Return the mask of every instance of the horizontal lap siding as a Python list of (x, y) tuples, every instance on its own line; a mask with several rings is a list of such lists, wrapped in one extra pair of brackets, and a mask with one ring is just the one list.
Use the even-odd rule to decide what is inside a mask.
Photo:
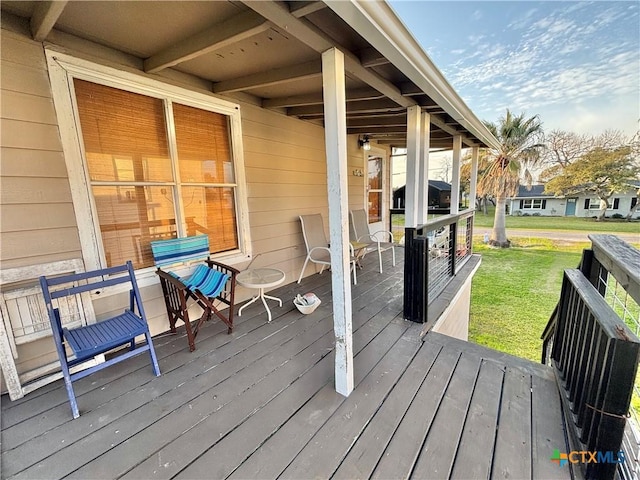
[(1, 55), (1, 101), (0, 120), (2, 167), (0, 171), (0, 206), (2, 210), (2, 222), (0, 226), (2, 237), (0, 254), (4, 268), (14, 267), (80, 257), (80, 247), (71, 196), (48, 78), (42, 44), (3, 29), (1, 35), (2, 46)]
[[(326, 159), (323, 127), (251, 106), (242, 106), (244, 156), (253, 254), (257, 257), (253, 266), (271, 266), (285, 271), (287, 282), (296, 281), (306, 254), (298, 216), (303, 214), (322, 213), (328, 235), (328, 208)], [(355, 169), (363, 169), (363, 152), (358, 149), (355, 137), (350, 137), (348, 144), (348, 179), (350, 208), (362, 208), (364, 196), (364, 177), (355, 177), (350, 173)]]
[[(41, 44), (3, 28), (0, 34), (1, 48), (0, 83), (0, 152), (2, 164), (0, 171), (0, 256), (3, 269), (81, 257), (80, 246), (70, 189), (51, 93), (43, 48)], [(18, 346), (17, 368), (20, 373), (28, 371), (57, 359), (51, 337)]]

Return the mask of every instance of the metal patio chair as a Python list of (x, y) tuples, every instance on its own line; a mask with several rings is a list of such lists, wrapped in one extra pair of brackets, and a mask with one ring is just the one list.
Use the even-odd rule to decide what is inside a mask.
[[(303, 215), (299, 216), (302, 228), (302, 231), (307, 252), (307, 254), (297, 283), (300, 283), (306, 268), (309, 261), (313, 263), (321, 265), (320, 275), (324, 271), (324, 267), (331, 267), (331, 259), (329, 245), (325, 232), (321, 214), (312, 214), (310, 215)], [(357, 259), (355, 255), (353, 246), (349, 243), (350, 255), (350, 265), (353, 272), (353, 277), (354, 285), (357, 285), (356, 266)]]
[(379, 268), (380, 273), (383, 273), (382, 264), (382, 252), (389, 250), (392, 252), (392, 266), (396, 265), (395, 253), (394, 246), (397, 244), (393, 242), (393, 234), (388, 231), (378, 231), (370, 234), (367, 213), (363, 208), (359, 210), (351, 210), (350, 213), (352, 232), (352, 240), (357, 242), (366, 244), (365, 250), (365, 254), (374, 251), (378, 252)]

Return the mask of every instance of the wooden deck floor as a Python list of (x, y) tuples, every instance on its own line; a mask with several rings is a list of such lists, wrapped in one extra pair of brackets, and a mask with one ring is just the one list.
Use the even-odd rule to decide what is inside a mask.
[[(558, 393), (551, 372), (542, 366), (434, 333), (419, 339), (420, 325), (402, 320), (402, 264), (379, 275), (373, 258), (367, 258), (353, 291), (353, 317), (356, 389), (347, 399), (333, 391), (333, 339), (329, 274), (317, 275), (272, 292), (285, 300), (283, 308), (273, 308), (274, 320), (269, 325), (261, 305), (250, 306), (236, 321), (236, 332), (230, 336), (218, 322), (204, 327), (197, 340), (197, 351), (189, 353), (186, 338), (167, 335), (155, 338), (162, 376), (154, 378), (146, 356), (137, 357), (75, 383), (82, 417), (72, 420), (66, 395), (60, 381), (13, 402), (2, 396), (2, 478), (28, 479), (41, 478), (235, 478), (340, 478), (449, 478), (466, 479), (489, 478), (570, 478), (568, 469), (550, 461), (554, 448), (566, 453)], [(291, 301), (295, 293), (313, 291), (324, 301), (312, 315), (300, 316)]]

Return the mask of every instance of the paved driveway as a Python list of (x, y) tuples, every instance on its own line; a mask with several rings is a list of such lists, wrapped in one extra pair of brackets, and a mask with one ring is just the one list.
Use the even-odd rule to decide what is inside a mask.
[[(573, 242), (589, 242), (588, 235), (592, 233), (607, 233), (605, 232), (571, 231), (551, 230), (543, 230), (525, 229), (507, 228), (507, 238), (524, 237), (530, 237), (547, 238), (557, 240)], [(640, 244), (640, 231), (636, 234), (629, 234), (613, 233), (618, 237), (629, 243)], [(491, 234), (491, 228), (481, 227), (476, 227), (473, 234), (482, 236), (486, 233)]]

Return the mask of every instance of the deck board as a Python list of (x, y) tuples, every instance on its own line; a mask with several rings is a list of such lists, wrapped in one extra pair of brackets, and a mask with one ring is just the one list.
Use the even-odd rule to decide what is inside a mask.
[(421, 348), (417, 353), (412, 362), (382, 405), (363, 433), (359, 436), (358, 441), (348, 453), (335, 473), (332, 478), (339, 479), (369, 478), (416, 395), (418, 390), (424, 382), (441, 350), (440, 348)]
[(412, 475), (416, 478), (432, 479), (448, 478), (453, 465), (455, 455), (460, 439), (480, 368), (481, 362), (477, 357), (466, 355), (464, 351), (457, 364), (433, 423), (430, 430), (438, 435), (428, 435), (413, 470)]
[[(453, 369), (460, 359), (461, 351), (452, 349), (443, 350), (438, 355), (425, 380), (419, 389), (410, 406), (379, 461), (371, 477), (375, 479), (404, 478), (410, 477), (424, 441), (429, 433), (432, 423), (444, 397), (446, 390), (453, 375)], [(428, 338), (424, 345), (435, 348)]]
[(530, 479), (532, 475), (531, 460), (531, 376), (510, 366), (506, 368), (499, 417), (500, 428), (497, 433), (493, 467), (492, 472), (492, 478), (519, 479)]
[(500, 395), (498, 394), (501, 390), (504, 377), (504, 370), (494, 363), (483, 361), (480, 366), (480, 370), (462, 433), (450, 478), (463, 480), (468, 479), (482, 479), (490, 477), (498, 416)]
[[(147, 360), (139, 356), (75, 383), (82, 417), (72, 421), (64, 387), (59, 381), (14, 402), (2, 397), (2, 479), (58, 478), (339, 478), (570, 478), (569, 470), (549, 461), (554, 449), (566, 450), (558, 392), (550, 368), (432, 332), (420, 339), (421, 325), (402, 320), (402, 261), (394, 269), (385, 260), (385, 274), (377, 273), (377, 257), (367, 256), (353, 291), (353, 324), (355, 391), (346, 399), (333, 390), (333, 334), (330, 275), (312, 275), (301, 283), (278, 288), (272, 293), (282, 298), (284, 306), (273, 308), (274, 320), (268, 324), (262, 305), (252, 305), (236, 318), (234, 334), (226, 335), (226, 328), (217, 322), (205, 326), (197, 337), (195, 352), (189, 353), (184, 332), (154, 338), (163, 376), (153, 377)], [(316, 292), (324, 302), (311, 316), (300, 315), (291, 302), (296, 293)]]

